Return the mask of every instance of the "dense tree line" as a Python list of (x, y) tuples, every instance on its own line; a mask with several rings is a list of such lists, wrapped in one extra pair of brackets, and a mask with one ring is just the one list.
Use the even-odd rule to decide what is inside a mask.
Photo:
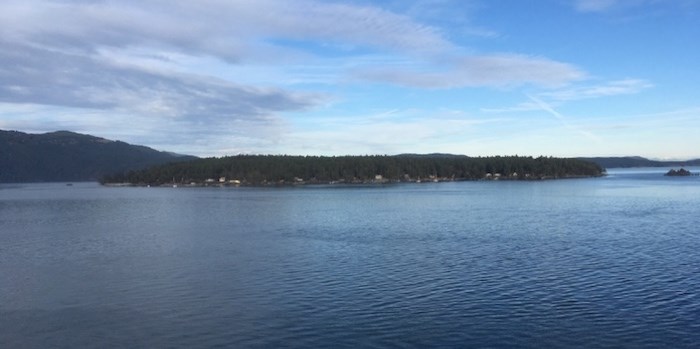
[(600, 176), (604, 170), (595, 163), (569, 158), (505, 156), (487, 157), (473, 157), (435, 154), (431, 155), (361, 156), (340, 156), (336, 157), (304, 156), (243, 155), (218, 158), (209, 158), (157, 166), (142, 170), (104, 177), (102, 183), (125, 183), (159, 185), (173, 183), (203, 183), (224, 180), (228, 183), (234, 181), (252, 185), (263, 184), (307, 182), (312, 183), (345, 182), (392, 181), (442, 180), (462, 180), (492, 178), (513, 179), (532, 179)]

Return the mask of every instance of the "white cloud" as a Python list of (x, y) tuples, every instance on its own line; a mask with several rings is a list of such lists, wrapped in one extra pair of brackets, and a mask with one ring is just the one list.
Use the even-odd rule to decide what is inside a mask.
[[(414, 21), (410, 18), (375, 7), (308, 0), (210, 0), (203, 2), (173, 2), (162, 0), (127, 1), (57, 1), (43, 0), (32, 2), (9, 0), (0, 5), (0, 39), (3, 44), (2, 58), (6, 63), (0, 75), (0, 100), (7, 102), (32, 103), (73, 107), (108, 108), (141, 105), (137, 110), (184, 116), (208, 113), (213, 117), (220, 113), (297, 110), (297, 104), (309, 107), (315, 103), (313, 98), (294, 96), (288, 91), (272, 91), (235, 84), (235, 76), (227, 83), (214, 83), (215, 79), (195, 79), (191, 65), (183, 62), (212, 56), (229, 63), (266, 59), (271, 62), (292, 56), (300, 58), (299, 52), (314, 54), (313, 45), (335, 44), (403, 55), (406, 61), (429, 67), (423, 70), (409, 65), (406, 70), (389, 67), (362, 67), (356, 76), (395, 84), (419, 87), (506, 86), (529, 84), (548, 86), (564, 84), (586, 75), (576, 66), (535, 56), (504, 54), (459, 57), (461, 49), (443, 37), (440, 30)], [(272, 101), (258, 97), (271, 94), (286, 95), (270, 104), (255, 105)], [(433, 69), (446, 61), (449, 68), (441, 72)]]
[[(686, 10), (693, 8), (697, 8), (698, 0), (675, 0), (671, 1), (665, 0), (574, 0), (573, 5), (576, 10), (583, 13), (603, 13), (620, 12), (621, 10), (628, 11), (633, 9), (650, 14), (662, 7), (675, 7)], [(649, 10), (654, 7), (652, 11)]]
[(576, 66), (540, 57), (514, 54), (496, 54), (492, 55), (470, 56), (460, 58), (446, 63), (443, 71), (418, 71), (422, 68), (415, 69), (399, 69), (388, 66), (355, 71), (356, 76), (364, 79), (391, 83), (404, 86), (427, 88), (443, 88), (485, 86), (498, 87), (507, 87), (528, 84), (547, 87), (560, 86), (586, 77), (586, 73)]
[(541, 57), (507, 54), (501, 55), (466, 57), (459, 68), (466, 80), (473, 84), (496, 85), (500, 86), (527, 83), (543, 86), (555, 86), (564, 84), (584, 78), (586, 74), (578, 68), (570, 64), (555, 61)]
[(6, 87), (0, 93), (0, 101), (101, 109), (116, 109), (136, 111), (152, 116), (184, 117), (191, 116), (215, 120), (220, 117), (254, 117), (277, 111), (305, 109), (317, 103), (317, 96), (274, 89), (255, 88), (213, 78), (175, 72), (163, 73), (124, 64), (116, 64), (110, 60), (99, 57), (57, 52), (10, 42), (0, 41), (5, 49), (0, 52), (0, 86)]
[[(286, 113), (307, 111), (338, 97), (292, 90), (300, 84), (334, 84), (348, 77), (419, 88), (506, 87), (529, 85), (549, 88), (561, 86), (586, 78), (587, 73), (575, 65), (538, 56), (514, 54), (464, 54), (467, 50), (453, 42), (443, 30), (414, 19), (439, 16), (442, 12), (413, 17), (371, 5), (360, 5), (356, 2), (308, 0), (206, 0), (202, 1), (130, 0), (121, 1), (81, 0), (4, 0), (0, 7), (0, 103), (51, 106), (45, 115), (45, 125), (93, 133), (106, 137), (135, 134), (130, 140), (183, 152), (176, 144), (186, 144), (191, 153), (202, 155), (211, 149), (257, 152), (275, 148), (289, 128), (289, 120), (282, 117)], [(452, 129), (462, 129), (470, 124), (448, 118), (441, 129), (429, 122), (376, 122), (329, 130), (325, 145), (345, 138), (348, 145), (357, 131), (373, 139), (400, 132), (384, 141), (389, 150), (411, 145), (409, 141), (399, 142), (400, 134), (435, 143)], [(465, 25), (460, 32), (490, 37), (499, 34), (487, 29)], [(26, 122), (4, 120), (3, 126), (14, 125), (31, 128)], [(367, 142), (374, 147), (382, 142)]]
[[(310, 108), (322, 100), (317, 94), (301, 93), (237, 83), (235, 77), (228, 77), (228, 81), (220, 80), (216, 71), (206, 71), (193, 62), (212, 56), (230, 64), (249, 60), (275, 62), (283, 62), (291, 56), (300, 59), (299, 52), (315, 52), (304, 45), (322, 45), (326, 43), (420, 55), (455, 49), (435, 28), (417, 23), (406, 17), (374, 7), (306, 0), (258, 0), (183, 2), (156, 0), (115, 2), (107, 1), (59, 1), (43, 0), (32, 2), (9, 0), (0, 4), (0, 39), (3, 49), (0, 55), (0, 101), (135, 112), (160, 117), (215, 120), (224, 118), (263, 119), (275, 113)], [(227, 69), (223, 63), (218, 72)]]
[(545, 98), (557, 101), (567, 101), (587, 99), (633, 94), (639, 93), (654, 86), (652, 83), (642, 79), (625, 79), (612, 81), (600, 85), (583, 86), (567, 89), (557, 90), (550, 92), (540, 93), (539, 96)]
[[(0, 13), (0, 32), (12, 33), (9, 37), (62, 51), (68, 50), (86, 52), (130, 50), (148, 48), (155, 52), (178, 51), (186, 55), (215, 57), (228, 62), (270, 62), (309, 61), (303, 55), (311, 53), (314, 46), (334, 47), (346, 54), (359, 53), (366, 54), (365, 50), (406, 54), (430, 65), (438, 65), (444, 62), (437, 57), (460, 57), (464, 49), (447, 40), (440, 29), (415, 22), (411, 18), (375, 7), (306, 0), (256, 0), (189, 2), (175, 3), (162, 0), (150, 0), (135, 2), (64, 2), (41, 1), (29, 5), (25, 1), (9, 0)], [(460, 81), (455, 83), (437, 83), (444, 87), (468, 85), (505, 85), (525, 83), (546, 84), (557, 84), (577, 79), (583, 74), (579, 69), (570, 65), (540, 57), (506, 54), (466, 56), (453, 63)], [(436, 84), (432, 80), (453, 76), (451, 71), (445, 74), (390, 70), (383, 72), (373, 72), (366, 75), (405, 85), (419, 86)], [(466, 27), (465, 31), (477, 31), (482, 35), (492, 36), (497, 34), (485, 29)]]
[(38, 1), (30, 3), (24, 1), (10, 0), (2, 6), (0, 17), (0, 31), (10, 33), (17, 37), (49, 45), (91, 50), (101, 47), (166, 46), (191, 54), (215, 56), (233, 62), (257, 56), (256, 50), (284, 44), (274, 44), (275, 40), (317, 41), (418, 53), (437, 52), (455, 47), (435, 28), (414, 22), (410, 18), (373, 7), (305, 0), (243, 0), (235, 1), (215, 0), (176, 3), (162, 0), (103, 2)]
[[(22, 105), (43, 105), (53, 107), (41, 113), (33, 113), (35, 117), (4, 121), (3, 127), (31, 131), (46, 131), (66, 129), (155, 146), (170, 150), (204, 155), (215, 150), (213, 144), (198, 145), (197, 142), (216, 139), (242, 137), (275, 138), (281, 133), (278, 113), (290, 111), (302, 111), (323, 103), (325, 97), (316, 94), (242, 85), (212, 77), (174, 72), (165, 73), (140, 66), (134, 66), (99, 57), (57, 52), (0, 40), (4, 49), (0, 51), (0, 102)], [(184, 150), (181, 145), (191, 145)], [(139, 136), (145, 132), (149, 136)]]

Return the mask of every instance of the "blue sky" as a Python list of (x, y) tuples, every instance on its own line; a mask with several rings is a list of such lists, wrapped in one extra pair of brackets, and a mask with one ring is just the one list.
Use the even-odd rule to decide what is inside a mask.
[(0, 128), (34, 133), (70, 130), (176, 152), (205, 156), (245, 154), (280, 154), (323, 155), (422, 153), (439, 152), (472, 155), (620, 156), (635, 155), (663, 159), (700, 158), (700, 141), (700, 0), (419, 0), (415, 1), (221, 0), (188, 1), (4, 0), (0, 7)]

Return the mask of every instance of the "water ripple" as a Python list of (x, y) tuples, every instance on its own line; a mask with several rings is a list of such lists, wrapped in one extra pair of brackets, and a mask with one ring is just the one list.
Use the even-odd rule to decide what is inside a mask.
[(0, 289), (0, 347), (229, 347), (354, 347), (383, 348), (464, 347), (521, 348), (566, 347), (692, 348), (700, 342), (700, 256), (700, 234), (691, 228), (700, 226), (696, 208), (700, 201), (700, 190), (694, 186), (662, 186), (650, 191), (617, 179), (576, 182), (512, 183), (452, 183), (436, 186), (397, 186), (348, 190), (263, 189), (219, 190), (200, 189), (184, 190), (143, 189), (124, 192), (95, 187), (76, 197), (56, 187), (43, 199), (35, 192), (23, 200), (13, 191), (0, 199), (0, 278), (5, 281)]

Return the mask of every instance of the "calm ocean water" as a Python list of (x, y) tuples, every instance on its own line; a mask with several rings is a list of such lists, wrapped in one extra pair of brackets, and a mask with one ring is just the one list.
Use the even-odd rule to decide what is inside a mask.
[(533, 182), (469, 182), (375, 186), (315, 186), (291, 188), (108, 188), (93, 183), (0, 185), (0, 348), (94, 347), (349, 347), (469, 347), (516, 348), (571, 347), (688, 348), (700, 346), (700, 177), (671, 178), (660, 175), (668, 169), (611, 170), (606, 178)]

